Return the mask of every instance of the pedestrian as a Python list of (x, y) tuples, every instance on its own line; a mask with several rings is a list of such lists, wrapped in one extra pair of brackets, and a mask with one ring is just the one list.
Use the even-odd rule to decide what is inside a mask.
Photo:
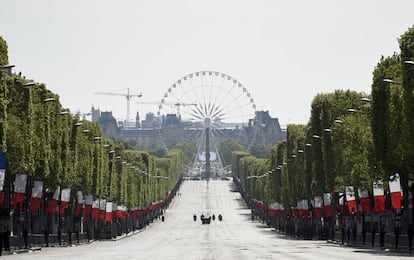
[(23, 225), (22, 232), (23, 239), (24, 241), (25, 249), (29, 248), (28, 247), (28, 231), (25, 225)]
[(61, 231), (59, 228), (57, 234), (58, 244), (61, 245)]
[(5, 251), (10, 251), (10, 238), (11, 232), (8, 225), (6, 225), (6, 230), (4, 232), (4, 243)]
[(44, 230), (44, 235), (46, 246), (47, 247), (49, 247), (49, 232), (47, 226)]
[(4, 232), (2, 229), (0, 232), (0, 256), (1, 256), (3, 249), (3, 244)]
[(384, 243), (385, 241), (385, 237), (386, 231), (384, 225), (381, 225), (380, 232), (380, 247), (383, 248), (385, 247)]
[(91, 241), (90, 240), (90, 231), (88, 226), (86, 229), (87, 238), (87, 242)]
[(356, 242), (357, 232), (357, 227), (355, 222), (354, 221), (352, 231), (353, 239), (353, 243), (355, 246)]
[(72, 233), (71, 229), (68, 229), (68, 244), (71, 245), (72, 243)]
[(376, 221), (373, 226), (371, 228), (371, 239), (372, 247), (376, 246), (375, 245), (375, 236), (377, 232), (377, 227), (378, 223)]
[(78, 245), (80, 243), (80, 239), (79, 228), (76, 228), (75, 231), (77, 241)]
[(347, 243), (349, 246), (351, 234), (351, 228), (349, 227), (347, 227)]
[(362, 244), (365, 245), (366, 237), (366, 229), (365, 224), (363, 224), (362, 231), (361, 230), (362, 240)]
[(396, 226), (394, 227), (395, 243), (395, 249), (399, 248), (398, 247), (399, 241), (399, 237), (401, 233), (401, 228), (400, 226)]
[(413, 224), (410, 224), (407, 232), (408, 235), (409, 247), (410, 252), (412, 250), (413, 234), (414, 236)]

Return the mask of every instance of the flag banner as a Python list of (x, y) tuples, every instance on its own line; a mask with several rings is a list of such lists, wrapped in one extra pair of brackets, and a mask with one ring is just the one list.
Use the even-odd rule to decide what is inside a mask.
[(106, 219), (105, 218), (106, 202), (106, 200), (105, 199), (101, 199), (100, 201), (99, 208), (99, 216), (98, 218), (102, 220)]
[(317, 218), (321, 218), (323, 215), (322, 203), (322, 199), (321, 196), (315, 196), (314, 199), (314, 209), (315, 217)]
[(85, 202), (85, 206), (83, 214), (84, 217), (88, 217), (92, 212), (92, 206), (94, 202), (93, 199), (93, 195), (90, 195), (86, 196)]
[(354, 187), (351, 185), (349, 185), (345, 187), (345, 191), (347, 204), (349, 212), (349, 213), (354, 214), (356, 214), (358, 211), (355, 196)]
[(398, 173), (395, 173), (394, 176), (390, 176), (389, 186), (391, 198), (391, 201), (393, 209), (399, 209), (401, 208), (402, 192), (400, 181), (400, 178)]
[(379, 180), (373, 183), (374, 206), (374, 212), (376, 213), (380, 213), (385, 212), (385, 200), (383, 182), (380, 180)]
[(278, 214), (278, 212), (280, 208), (280, 206), (278, 202), (273, 202), (275, 203), (271, 203), (268, 207), (268, 212), (270, 216), (277, 216)]
[(127, 211), (126, 206), (120, 205), (121, 206), (117, 206), (117, 218), (121, 219), (125, 219), (127, 215)]
[(367, 212), (371, 211), (371, 199), (370, 201), (368, 190), (365, 188), (360, 188), (358, 189), (358, 193), (360, 200), (360, 204), (363, 212)]
[(327, 217), (331, 217), (333, 216), (332, 207), (332, 196), (330, 192), (326, 192), (324, 193), (323, 194), (323, 199), (324, 211), (324, 215)]
[(105, 219), (107, 222), (111, 222), (112, 220), (112, 202), (107, 201), (105, 207), (106, 207), (105, 212)]
[(130, 211), (130, 214), (131, 218), (136, 218), (134, 217), (138, 216), (138, 207), (132, 207)]
[(36, 213), (36, 211), (40, 208), (42, 203), (43, 189), (43, 181), (35, 180), (32, 189), (32, 195), (30, 203), (29, 211), (32, 215)]
[(299, 211), (297, 207), (292, 207), (292, 217), (296, 217), (299, 216)]
[(99, 217), (99, 213), (100, 203), (99, 199), (97, 199), (93, 202), (92, 207), (92, 218), (94, 219), (98, 219)]
[(118, 219), (122, 219), (122, 206), (120, 205), (117, 206), (117, 211), (116, 215)]
[(310, 217), (309, 212), (309, 207), (308, 205), (309, 203), (307, 198), (302, 198), (301, 202), (302, 208), (302, 212), (300, 213), (302, 213), (301, 217), (305, 218), (309, 218)]
[(117, 217), (117, 204), (116, 202), (112, 202), (112, 220), (115, 220)]
[(12, 208), (17, 208), (18, 205), (23, 206), (26, 190), (27, 179), (27, 175), (25, 174), (17, 174), (15, 177), (14, 187), (14, 191), (12, 204)]
[(83, 195), (82, 190), (78, 190), (77, 193), (77, 203), (75, 208), (74, 213), (75, 216), (79, 216), (81, 212), (81, 211), (83, 208)]
[(343, 192), (339, 192), (338, 195), (339, 196), (338, 199), (338, 211), (342, 214), (344, 213), (344, 209), (345, 205), (344, 207), (345, 194)]
[(296, 216), (301, 217), (303, 216), (303, 209), (302, 200), (298, 200), (300, 201), (297, 201), (297, 205), (296, 209), (297, 207), (297, 212)]
[(56, 208), (59, 200), (60, 192), (60, 187), (57, 187), (57, 189), (55, 191), (51, 201), (49, 202), (47, 210), (48, 213), (55, 214), (56, 212)]
[(65, 188), (67, 189), (63, 189), (61, 193), (61, 198), (60, 213), (62, 216), (65, 212), (65, 211), (69, 206), (70, 196), (70, 192), (71, 192), (70, 188)]
[(2, 152), (0, 152), (0, 206), (1, 206), (4, 200), (4, 193), (3, 188), (4, 186), (5, 174), (7, 162), (7, 158), (6, 153)]

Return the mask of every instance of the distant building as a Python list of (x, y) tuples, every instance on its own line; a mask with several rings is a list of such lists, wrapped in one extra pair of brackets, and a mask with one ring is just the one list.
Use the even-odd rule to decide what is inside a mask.
[(91, 109), (91, 114), (92, 122), (98, 122), (101, 115), (99, 108), (97, 109), (93, 108), (95, 107), (93, 105)]
[[(164, 115), (160, 118), (151, 113), (147, 113), (144, 120), (140, 121), (139, 113), (137, 112), (134, 124), (131, 122), (117, 122), (111, 112), (100, 112), (100, 110), (92, 107), (92, 121), (96, 120), (102, 125), (103, 133), (105, 138), (117, 138), (135, 141), (140, 147), (151, 148), (158, 147), (163, 144), (170, 145), (184, 141), (189, 141), (198, 142), (200, 137), (198, 133), (203, 127), (203, 123), (196, 123), (188, 121), (182, 121), (180, 116), (173, 114)], [(281, 129), (278, 118), (272, 118), (267, 111), (256, 111), (256, 118), (250, 120), (246, 122), (247, 126), (243, 126), (244, 122), (240, 122), (240, 124), (227, 124), (223, 122), (218, 118), (213, 119), (213, 124), (220, 129), (223, 138), (232, 138), (241, 143), (247, 144), (252, 142), (263, 145), (274, 145), (280, 140), (286, 137), (286, 133)], [(163, 137), (162, 141), (159, 139)]]
[(120, 134), (120, 129), (118, 126), (116, 119), (113, 117), (112, 112), (101, 112), (101, 114), (98, 121), (101, 126), (102, 126), (102, 130), (104, 134), (104, 136), (108, 138), (113, 137), (121, 137)]

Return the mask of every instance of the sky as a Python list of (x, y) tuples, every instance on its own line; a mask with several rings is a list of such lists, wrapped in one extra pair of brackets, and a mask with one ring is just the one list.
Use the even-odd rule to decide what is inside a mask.
[(46, 84), (47, 88), (58, 94), (62, 105), (74, 112), (89, 113), (92, 105), (102, 111), (112, 111), (116, 118), (126, 119), (126, 97), (120, 96), (98, 95), (94, 92), (126, 93), (128, 87), (131, 93), (143, 93), (141, 98), (132, 98), (130, 102), (131, 116), (139, 111), (142, 119), (147, 111), (157, 112), (156, 106), (145, 105), (138, 102), (158, 102), (171, 85), (186, 75), (199, 71), (218, 71), (237, 79), (251, 94), (258, 110), (269, 111), (270, 116), (278, 118), (282, 126), (292, 123), (305, 124), (309, 121), (312, 100), (318, 93), (327, 93), (340, 89), (371, 93), (372, 72), (382, 56), (389, 56), (399, 51), (398, 38), (414, 24), (414, 0), (349, 0), (345, 1), (327, 0), (294, 0), (290, 1), (268, 0), (111, 0), (73, 0), (69, 1), (47, 0), (0, 0), (0, 35), (7, 41), (9, 48), (9, 63), (15, 65), (14, 72), (20, 72), (28, 78)]

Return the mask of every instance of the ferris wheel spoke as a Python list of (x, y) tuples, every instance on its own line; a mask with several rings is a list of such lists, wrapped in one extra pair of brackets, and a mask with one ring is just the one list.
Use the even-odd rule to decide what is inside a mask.
[(227, 114), (233, 114), (233, 112), (236, 112), (241, 113), (240, 110), (240, 108), (248, 107), (251, 104), (249, 103), (244, 103), (246, 104), (242, 104), (237, 107), (235, 107), (231, 109), (227, 110), (229, 111), (226, 110)]
[(226, 93), (221, 100), (219, 100), (220, 103), (225, 104), (226, 102), (227, 100), (228, 102), (229, 97), (232, 97), (232, 94), (235, 92), (234, 89), (237, 89), (236, 84), (232, 84), (232, 87), (229, 89), (227, 90), (226, 88)]

